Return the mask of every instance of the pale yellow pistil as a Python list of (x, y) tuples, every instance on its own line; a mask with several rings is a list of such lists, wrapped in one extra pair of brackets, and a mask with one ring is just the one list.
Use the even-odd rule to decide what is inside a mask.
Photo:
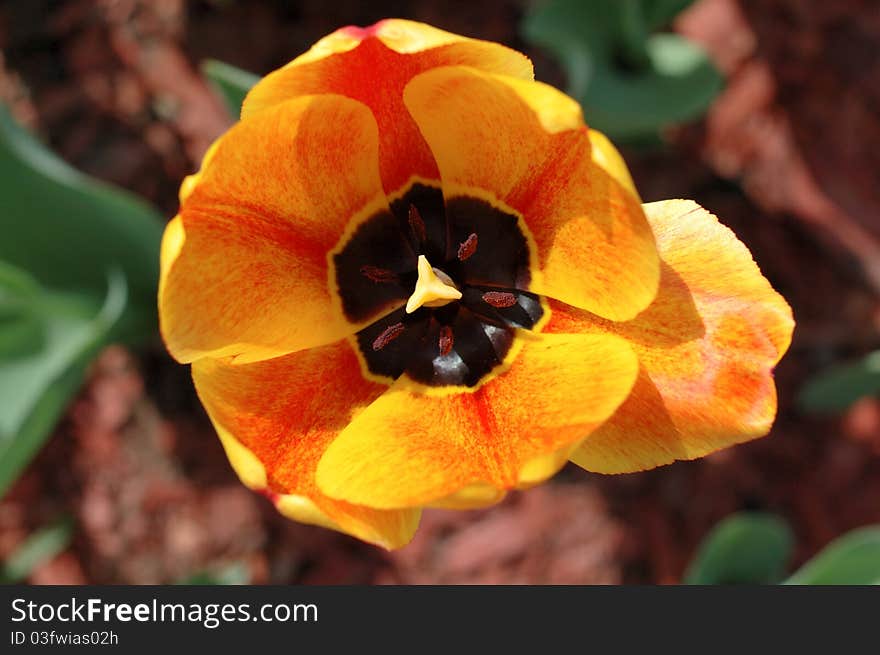
[(418, 259), (418, 277), (415, 288), (406, 305), (406, 313), (413, 313), (422, 306), (437, 307), (445, 305), (462, 297), (461, 293), (447, 275), (438, 269), (432, 268), (430, 264), (424, 255), (420, 255)]

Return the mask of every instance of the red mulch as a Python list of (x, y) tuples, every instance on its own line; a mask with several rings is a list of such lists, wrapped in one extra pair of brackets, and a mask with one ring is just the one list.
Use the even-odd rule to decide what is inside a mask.
[[(821, 420), (797, 412), (792, 399), (804, 380), (826, 364), (878, 348), (880, 258), (880, 6), (871, 0), (702, 0), (678, 20), (675, 28), (705, 45), (727, 77), (727, 87), (702, 122), (668, 132), (669, 148), (625, 152), (645, 200), (690, 196), (713, 211), (743, 239), (770, 280), (793, 304), (798, 325), (792, 349), (778, 369), (781, 414), (770, 437), (705, 458), (635, 475), (602, 477), (569, 466), (552, 483), (512, 496), (499, 507), (477, 512), (429, 511), (413, 544), (390, 555), (333, 532), (289, 522), (238, 483), (194, 395), (186, 368), (172, 362), (158, 341), (136, 354), (115, 346), (105, 351), (50, 442), (0, 504), (0, 559), (14, 549), (29, 532), (66, 513), (78, 521), (74, 542), (66, 552), (32, 573), (31, 583), (149, 583), (173, 581), (232, 562), (244, 563), (256, 583), (559, 583), (676, 582), (702, 536), (722, 517), (739, 509), (764, 509), (784, 515), (796, 531), (798, 563), (847, 529), (880, 521), (880, 402), (865, 399), (842, 417)], [(198, 61), (209, 56), (261, 73), (278, 66), (342, 23), (367, 24), (387, 15), (415, 17), (450, 29), (512, 44), (534, 56), (539, 78), (561, 84), (561, 70), (518, 39), (519, 2), (375, 2), (241, 3), (121, 0), (15, 1), (0, 2), (0, 98), (77, 168), (132, 190), (173, 215), (178, 184), (230, 120), (197, 72)]]

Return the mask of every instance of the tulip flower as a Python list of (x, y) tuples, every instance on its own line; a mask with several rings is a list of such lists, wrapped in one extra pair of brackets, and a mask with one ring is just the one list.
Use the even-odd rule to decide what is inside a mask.
[(642, 204), (621, 156), (604, 136), (588, 128), (577, 102), (535, 79), (529, 59), (511, 49), (402, 20), (386, 20), (368, 28), (343, 27), (255, 85), (245, 100), (240, 121), (210, 148), (199, 171), (183, 181), (179, 214), (167, 225), (162, 250), (159, 302), (162, 335), (173, 357), (191, 365), (196, 389), (243, 484), (268, 496), (285, 516), (345, 532), (390, 549), (410, 541), (424, 507), (483, 508), (554, 475), (568, 460), (597, 473), (633, 472), (708, 453), (767, 434), (777, 411), (772, 369), (789, 346), (793, 325), (790, 308), (761, 274), (744, 245), (708, 211), (685, 199)]

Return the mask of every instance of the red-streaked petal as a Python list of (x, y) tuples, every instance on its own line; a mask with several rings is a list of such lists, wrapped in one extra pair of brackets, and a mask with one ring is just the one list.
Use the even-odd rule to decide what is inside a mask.
[(625, 340), (605, 334), (523, 336), (525, 344), (509, 369), (471, 392), (436, 390), (426, 393), (404, 377), (359, 415), (328, 448), (316, 470), (319, 488), (329, 496), (379, 508), (416, 506), (445, 500), (459, 490), (489, 486), (502, 490), (532, 484), (553, 474), (566, 461), (558, 452), (575, 444), (610, 416), (629, 393), (638, 370), (635, 355)]
[(199, 396), (219, 434), (232, 464), (245, 484), (263, 492), (275, 502), (281, 512), (297, 520), (331, 527), (388, 548), (400, 547), (410, 540), (418, 524), (419, 510), (382, 511), (354, 505), (327, 497), (315, 485), (315, 469), (326, 448), (355, 415), (383, 393), (388, 387), (364, 380), (356, 355), (346, 340), (333, 344), (254, 363), (235, 365), (212, 359), (202, 359), (193, 364), (193, 377)]
[(304, 94), (337, 93), (356, 99), (371, 107), (379, 126), (382, 180), (388, 193), (400, 188), (413, 176), (429, 179), (437, 179), (437, 169), (430, 152), (415, 124), (403, 105), (403, 88), (412, 77), (433, 67), (449, 65), (467, 65), (488, 71), (530, 79), (534, 76), (531, 62), (523, 55), (499, 44), (467, 38), (412, 21), (388, 19), (367, 28), (345, 27), (319, 41), (311, 50), (261, 80), (249, 93), (243, 105), (242, 116), (246, 117), (282, 101)]
[(645, 205), (663, 261), (660, 289), (654, 303), (633, 321), (615, 324), (561, 303), (551, 303), (553, 313), (546, 331), (558, 333), (573, 333), (600, 328), (627, 338), (639, 356), (640, 373), (632, 394), (610, 421), (591, 434), (572, 455), (572, 460), (588, 470), (609, 473), (643, 470), (674, 461), (701, 457), (722, 448), (761, 436), (769, 431), (776, 413), (776, 392), (771, 370), (788, 348), (794, 324), (789, 306), (762, 275), (745, 246), (713, 216), (692, 201), (672, 200)]
[(595, 162), (590, 134), (583, 123), (579, 106), (570, 98), (546, 85), (459, 67), (445, 67), (425, 72), (413, 79), (404, 92), (405, 103), (428, 141), (439, 167), (445, 197), (484, 194), (521, 215), (535, 243), (530, 289), (614, 320), (629, 320), (650, 303), (656, 292), (659, 276), (659, 262), (653, 236), (637, 197), (621, 173), (622, 159), (597, 135), (599, 146)]
[(236, 125), (213, 147), (200, 172), (187, 185), (180, 213), (168, 226), (163, 243), (159, 300), (161, 329), (169, 350), (179, 361), (188, 362), (206, 356), (236, 356), (242, 361), (253, 361), (338, 340), (358, 328), (346, 321), (332, 286), (328, 255), (346, 229), (361, 217), (388, 207), (378, 173), (376, 123), (366, 106), (341, 96), (326, 95), (301, 98), (277, 105)]

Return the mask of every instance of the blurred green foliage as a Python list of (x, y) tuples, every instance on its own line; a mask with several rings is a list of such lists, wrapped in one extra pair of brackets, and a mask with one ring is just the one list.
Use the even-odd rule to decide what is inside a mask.
[(862, 585), (867, 584), (880, 585), (880, 526), (871, 526), (852, 531), (836, 539), (788, 579), (785, 584), (800, 584), (823, 585), (827, 584), (846, 585)]
[(193, 574), (177, 582), (176, 584), (183, 585), (245, 585), (251, 582), (249, 569), (244, 562), (235, 562), (211, 570), (201, 571)]
[(793, 537), (786, 523), (774, 515), (758, 513), (742, 513), (726, 518), (715, 527), (700, 547), (684, 578), (685, 584), (773, 584), (783, 580), (793, 543)]
[(525, 18), (522, 31), (527, 40), (548, 50), (557, 57), (568, 75), (568, 92), (582, 104), (588, 124), (618, 141), (639, 142), (655, 140), (660, 129), (667, 125), (685, 122), (701, 116), (722, 87), (722, 79), (702, 48), (675, 34), (658, 32), (693, 1), (685, 0), (549, 0), (539, 4)]
[(62, 552), (67, 548), (73, 537), (74, 525), (73, 521), (67, 517), (35, 532), (6, 559), (0, 566), (0, 584), (15, 584), (23, 581), (37, 568)]
[(807, 411), (822, 414), (832, 414), (842, 412), (862, 397), (880, 395), (880, 351), (876, 351), (855, 362), (836, 366), (817, 375), (802, 388), (798, 398), (798, 404)]
[(85, 176), (62, 161), (16, 124), (4, 107), (0, 107), (0, 229), (4, 236), (0, 243), (0, 399), (0, 495), (4, 492), (39, 449), (80, 384), (89, 362), (103, 345), (116, 341), (135, 343), (157, 332), (156, 301), (159, 244), (164, 220), (150, 206), (131, 195)]
[(242, 104), (247, 93), (258, 81), (259, 77), (251, 73), (219, 61), (210, 59), (202, 62), (201, 67), (202, 73), (221, 95), (231, 116), (237, 119), (239, 117)]
[(784, 575), (794, 542), (791, 531), (782, 519), (772, 515), (761, 513), (742, 512), (724, 519), (704, 539), (684, 577), (685, 584), (804, 584), (867, 585), (880, 584), (880, 526), (870, 526), (851, 531), (835, 540), (786, 580)]

